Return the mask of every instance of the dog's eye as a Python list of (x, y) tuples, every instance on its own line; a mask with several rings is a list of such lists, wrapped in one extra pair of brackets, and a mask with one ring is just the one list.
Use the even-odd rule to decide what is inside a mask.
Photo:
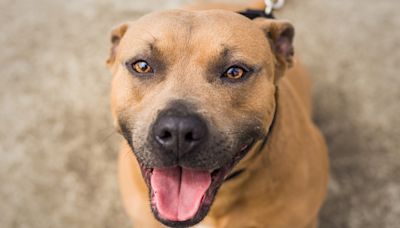
[(241, 67), (237, 66), (234, 66), (230, 67), (224, 72), (223, 77), (233, 80), (241, 79), (246, 73), (247, 71)]
[(134, 61), (131, 66), (133, 70), (137, 73), (144, 74), (153, 73), (153, 69), (152, 68), (146, 61), (140, 60), (135, 62)]

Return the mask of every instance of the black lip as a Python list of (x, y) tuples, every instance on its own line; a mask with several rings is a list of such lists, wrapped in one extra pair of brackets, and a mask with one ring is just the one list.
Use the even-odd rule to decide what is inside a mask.
[(141, 165), (141, 169), (142, 175), (149, 189), (150, 201), (151, 209), (156, 219), (165, 225), (171, 227), (186, 227), (195, 225), (202, 221), (208, 213), (216, 195), (219, 189), (224, 182), (226, 180), (231, 176), (228, 175), (233, 168), (253, 147), (255, 143), (255, 140), (251, 140), (251, 142), (246, 148), (239, 151), (233, 158), (230, 163), (227, 164), (218, 169), (214, 170), (211, 174), (212, 179), (211, 184), (209, 188), (206, 192), (202, 200), (201, 205), (194, 217), (188, 220), (182, 221), (173, 221), (166, 219), (162, 218), (157, 209), (153, 200), (154, 193), (151, 186), (150, 179), (152, 174), (153, 168), (147, 168)]

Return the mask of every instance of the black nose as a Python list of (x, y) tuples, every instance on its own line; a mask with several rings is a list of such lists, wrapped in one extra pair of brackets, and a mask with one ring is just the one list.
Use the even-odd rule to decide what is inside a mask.
[(191, 151), (200, 144), (204, 142), (207, 137), (208, 133), (207, 127), (204, 121), (199, 117), (195, 115), (187, 115), (183, 116), (171, 115), (164, 116), (160, 116), (154, 125), (153, 130), (153, 137), (156, 142), (161, 146), (163, 150), (175, 153), (179, 157)]

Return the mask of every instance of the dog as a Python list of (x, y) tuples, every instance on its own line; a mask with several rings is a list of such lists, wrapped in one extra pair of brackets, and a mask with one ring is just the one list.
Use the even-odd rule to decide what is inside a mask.
[(171, 10), (152, 13), (132, 22), (122, 24), (113, 29), (111, 37), (112, 46), (107, 65), (112, 73), (111, 108), (115, 126), (124, 138), (119, 155), (119, 183), (125, 207), (135, 227), (186, 227), (198, 224), (216, 227), (317, 228), (318, 213), (326, 194), (328, 175), (328, 161), (326, 144), (320, 132), (311, 119), (310, 81), (306, 71), (296, 58), (293, 49), (294, 27), (289, 22), (275, 19), (257, 18), (252, 20), (235, 12), (206, 6), (196, 10)]

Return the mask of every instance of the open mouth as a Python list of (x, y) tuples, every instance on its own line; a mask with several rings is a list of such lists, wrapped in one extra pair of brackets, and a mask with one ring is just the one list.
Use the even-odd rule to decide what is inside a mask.
[(207, 214), (218, 190), (234, 166), (244, 157), (254, 144), (254, 140), (249, 144), (245, 144), (229, 163), (215, 170), (197, 170), (179, 166), (163, 168), (151, 168), (141, 167), (142, 174), (150, 190), (150, 199), (152, 211), (157, 219), (164, 224), (171, 227), (191, 226), (200, 222)]

